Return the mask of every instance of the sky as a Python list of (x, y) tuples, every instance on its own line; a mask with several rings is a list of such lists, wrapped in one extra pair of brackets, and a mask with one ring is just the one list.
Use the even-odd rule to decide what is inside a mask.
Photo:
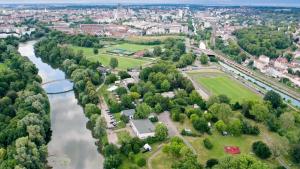
[(94, 3), (105, 4), (130, 3), (134, 4), (149, 3), (149, 4), (153, 3), (157, 3), (178, 4), (191, 4), (212, 5), (240, 5), (261, 6), (287, 6), (296, 7), (294, 6), (300, 7), (300, 0), (0, 0), (0, 4), (7, 4), (16, 3), (20, 4), (29, 3), (78, 3)]

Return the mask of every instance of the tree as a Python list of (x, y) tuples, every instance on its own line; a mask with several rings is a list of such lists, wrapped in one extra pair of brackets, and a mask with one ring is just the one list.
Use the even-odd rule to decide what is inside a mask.
[(220, 103), (223, 103), (230, 104), (230, 98), (227, 96), (223, 94), (219, 95), (218, 97), (220, 101)]
[(194, 128), (202, 133), (206, 132), (210, 132), (210, 127), (209, 129), (208, 123), (203, 117), (199, 117), (196, 115), (195, 119), (193, 116), (195, 115), (192, 115), (191, 118), (192, 123)]
[(275, 91), (271, 90), (272, 91), (269, 91), (265, 94), (264, 99), (264, 100), (272, 102), (271, 103), (273, 108), (277, 108), (281, 106), (282, 104), (282, 100), (281, 96), (277, 93)]
[[(182, 152), (183, 152), (182, 150), (186, 147), (182, 139), (176, 136), (176, 137), (171, 138), (170, 143), (168, 144), (163, 147), (163, 152), (166, 153), (167, 153), (173, 156), (174, 157), (178, 158), (182, 156), (183, 155)], [(184, 155), (186, 155), (185, 153)]]
[(123, 95), (121, 98), (121, 104), (123, 108), (130, 109), (134, 108), (134, 106), (132, 102), (133, 102), (132, 98), (128, 95)]
[(216, 165), (220, 162), (216, 159), (210, 159), (208, 160), (207, 160), (206, 164), (206, 168), (214, 168), (212, 167)]
[(123, 79), (130, 78), (131, 77), (130, 74), (129, 75), (127, 71), (119, 71), (118, 74), (122, 80)]
[(105, 84), (109, 84), (113, 83), (117, 80), (118, 80), (117, 76), (115, 74), (111, 74), (107, 76), (106, 79)]
[(119, 152), (119, 150), (117, 146), (113, 144), (110, 144), (106, 145), (103, 149), (103, 154), (105, 157), (114, 156), (112, 155), (117, 155)]
[(162, 54), (162, 50), (160, 46), (156, 46), (156, 48), (155, 46), (153, 52), (154, 56), (158, 57), (159, 56)]
[(290, 112), (286, 112), (282, 114), (281, 113), (280, 119), (279, 117), (280, 123), (283, 129), (289, 129), (293, 127), (294, 127), (295, 123), (295, 119), (294, 115)]
[(200, 60), (201, 64), (206, 65), (208, 63), (208, 59), (207, 55), (203, 54), (200, 56)]
[(231, 108), (228, 104), (220, 103), (222, 104), (217, 103), (213, 104), (209, 109), (209, 113), (210, 112), (214, 115), (218, 117), (218, 118), (222, 120), (226, 123), (230, 122), (229, 121), (229, 117), (231, 116), (232, 112)]
[(161, 89), (166, 92), (167, 90), (168, 92), (170, 88), (170, 84), (168, 80), (164, 80), (161, 84)]
[(256, 117), (254, 118), (259, 121), (263, 121), (267, 120), (267, 119), (269, 116), (269, 111), (267, 106), (261, 103), (257, 103), (253, 105), (251, 111), (250, 109), (250, 114)]
[(116, 69), (114, 68), (118, 67), (118, 59), (116, 58), (111, 58), (110, 60), (110, 64), (111, 68)]
[(152, 108), (148, 105), (146, 103), (142, 103), (138, 105), (136, 109), (136, 113), (134, 115), (135, 118), (138, 119), (144, 119), (148, 117), (151, 112), (152, 114)]
[(93, 51), (93, 52), (96, 56), (99, 52), (98, 48), (94, 48)]
[(292, 148), (292, 153), (291, 154), (294, 162), (296, 163), (300, 163), (300, 144), (297, 145)]
[(146, 165), (146, 159), (141, 157), (137, 159), (136, 162), (139, 167), (142, 167)]
[(221, 120), (217, 121), (215, 124), (215, 128), (220, 132), (226, 131), (227, 129), (227, 125)]
[(268, 166), (255, 158), (248, 155), (243, 155), (239, 156), (234, 156), (224, 157), (218, 164), (213, 167), (213, 169), (271, 169)]
[(238, 119), (236, 119), (230, 122), (228, 128), (231, 134), (233, 134), (235, 136), (240, 136), (242, 133), (242, 125), (240, 120)]
[(205, 148), (209, 149), (209, 150), (213, 148), (213, 145), (211, 141), (207, 138), (206, 138), (203, 140), (203, 144)]
[(190, 154), (185, 155), (183, 159), (180, 160), (175, 162), (172, 166), (172, 169), (202, 169), (202, 167), (199, 162), (198, 163), (197, 157), (196, 155), (192, 155), (192, 153), (188, 153)]
[(268, 146), (264, 143), (260, 141), (256, 141), (258, 142), (254, 142), (252, 145), (252, 149), (255, 154), (262, 159), (266, 159), (270, 157), (272, 154)]
[(91, 115), (96, 114), (100, 115), (101, 114), (101, 110), (96, 106), (98, 105), (92, 104), (86, 104), (84, 110), (85, 113), (88, 118), (92, 117), (91, 116)]
[(165, 140), (168, 136), (168, 130), (166, 126), (162, 123), (160, 123), (156, 125), (155, 130), (155, 137), (160, 141), (161, 141)]
[(121, 165), (122, 161), (121, 157), (119, 156), (121, 155), (112, 155), (114, 156), (110, 156), (106, 158), (105, 157), (104, 165), (104, 169), (108, 169), (117, 168)]

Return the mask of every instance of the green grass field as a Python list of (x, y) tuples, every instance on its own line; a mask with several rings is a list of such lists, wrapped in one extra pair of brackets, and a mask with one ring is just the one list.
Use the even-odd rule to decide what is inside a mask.
[(135, 44), (124, 43), (120, 44), (114, 45), (108, 48), (113, 49), (120, 49), (127, 50), (133, 52), (142, 51), (140, 50), (150, 49), (154, 47), (153, 45), (145, 45)]
[(193, 72), (187, 73), (198, 83), (207, 91), (212, 95), (217, 95), (224, 94), (231, 98), (232, 102), (240, 101), (245, 100), (258, 100), (260, 99), (259, 95), (255, 93), (234, 79), (233, 79), (224, 73), (220, 72), (221, 71), (218, 71), (214, 72)]
[[(104, 48), (99, 50), (99, 54), (94, 54), (92, 48), (79, 47), (75, 46), (69, 46), (76, 51), (82, 50), (85, 57), (90, 60), (95, 62), (98, 61), (101, 63), (105, 66), (109, 66), (110, 59), (113, 57), (117, 58), (119, 63), (118, 67), (116, 68), (121, 69), (134, 68), (150, 63), (150, 61), (145, 59), (139, 59), (133, 58), (129, 56), (119, 56), (106, 53), (106, 50), (110, 50), (108, 48)], [(123, 44), (122, 46), (118, 45), (113, 45), (116, 46), (124, 48), (129, 48), (131, 47), (127, 44)], [(135, 50), (140, 49), (142, 48), (140, 44), (139, 47), (140, 48), (134, 47)], [(113, 48), (108, 47), (111, 49)]]

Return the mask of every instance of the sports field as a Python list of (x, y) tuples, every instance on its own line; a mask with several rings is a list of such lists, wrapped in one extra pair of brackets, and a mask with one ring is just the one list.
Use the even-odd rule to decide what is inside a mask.
[[(105, 66), (109, 66), (110, 59), (113, 57), (117, 58), (119, 64), (117, 68), (120, 69), (134, 68), (150, 63), (150, 61), (145, 59), (138, 59), (128, 56), (122, 56), (114, 55), (107, 53), (106, 54), (106, 50), (112, 49), (112, 47), (100, 49), (98, 54), (94, 54), (92, 48), (79, 47), (75, 46), (69, 46), (76, 51), (82, 50), (85, 57), (90, 60), (95, 62), (98, 61), (104, 65)], [(113, 45), (123, 49), (130, 49), (129, 45), (124, 44), (122, 45)], [(134, 46), (130, 48), (133, 48), (136, 50), (141, 49), (143, 45), (137, 45), (139, 46), (138, 48), (135, 44)]]
[(203, 87), (205, 91), (206, 91), (211, 95), (218, 95), (223, 94), (228, 96), (232, 101), (233, 102), (245, 100), (259, 100), (260, 96), (239, 82), (237, 80), (233, 79), (224, 73), (220, 71), (209, 71), (207, 72), (203, 71), (201, 72), (192, 72), (188, 73), (199, 85)]

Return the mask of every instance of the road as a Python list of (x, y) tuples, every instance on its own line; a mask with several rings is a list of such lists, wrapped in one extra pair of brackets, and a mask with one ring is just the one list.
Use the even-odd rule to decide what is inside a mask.
[(198, 93), (204, 100), (208, 100), (210, 96), (209, 96), (208, 92), (207, 92), (196, 82), (191, 77), (186, 74), (187, 73), (181, 70), (181, 74), (182, 73), (184, 77), (188, 78), (193, 84), (193, 85), (195, 88), (195, 89)]

